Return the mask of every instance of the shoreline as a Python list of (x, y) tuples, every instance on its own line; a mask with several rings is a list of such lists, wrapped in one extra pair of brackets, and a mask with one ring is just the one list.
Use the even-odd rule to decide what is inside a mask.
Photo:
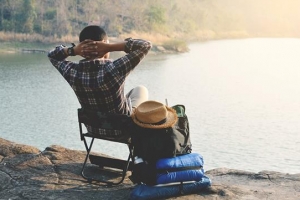
[[(198, 43), (211, 41), (226, 40), (252, 39), (259, 38), (268, 38), (289, 39), (287, 38), (294, 39), (300, 39), (299, 37), (273, 37), (269, 36), (253, 37), (248, 36), (246, 37), (231, 37), (217, 38), (195, 39), (191, 39), (190, 41), (186, 41), (183, 43), (179, 44), (175, 44), (172, 46), (173, 43), (177, 43), (181, 41), (178, 41), (174, 40), (172, 44), (172, 40), (169, 44), (161, 44), (153, 42), (150, 40), (152, 43), (152, 47), (150, 51), (150, 52), (155, 53), (163, 53), (167, 54), (180, 53), (184, 53), (189, 52), (189, 47), (188, 47), (190, 43)], [(15, 53), (46, 53), (51, 49), (57, 45), (63, 44), (67, 46), (68, 42), (47, 43), (35, 42), (31, 42), (25, 41), (19, 42), (4, 41), (0, 42), (0, 53), (14, 54)], [(117, 42), (122, 40), (116, 38), (112, 38), (111, 41), (113, 42)]]

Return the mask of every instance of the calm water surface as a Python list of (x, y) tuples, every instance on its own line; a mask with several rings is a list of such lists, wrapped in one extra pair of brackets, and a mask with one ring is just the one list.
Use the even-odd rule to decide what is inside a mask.
[[(252, 171), (271, 170), (290, 173), (300, 173), (300, 66), (300, 39), (246, 39), (244, 40), (228, 40), (191, 44), (189, 53), (174, 55), (149, 55), (133, 73), (128, 78), (126, 87), (127, 91), (135, 85), (142, 84), (149, 88), (150, 98), (164, 102), (167, 98), (169, 105), (185, 104), (190, 122), (193, 151), (204, 155), (206, 170), (219, 167), (225, 167)], [(16, 142), (35, 146), (43, 150), (48, 146), (55, 144), (61, 145), (72, 149), (84, 150), (84, 144), (80, 141), (76, 114), (79, 104), (72, 90), (56, 70), (50, 64), (45, 54), (6, 54), (0, 56), (0, 114), (1, 120), (0, 137)], [(115, 144), (113, 153), (106, 142), (97, 141), (95, 145), (95, 151), (102, 145), (105, 152), (118, 157), (126, 156), (127, 147), (121, 144)]]

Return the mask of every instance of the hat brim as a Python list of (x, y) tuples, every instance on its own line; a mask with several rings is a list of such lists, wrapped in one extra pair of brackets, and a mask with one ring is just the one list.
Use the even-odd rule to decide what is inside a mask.
[(167, 118), (165, 122), (161, 124), (157, 125), (145, 123), (140, 122), (136, 117), (136, 115), (135, 110), (131, 116), (133, 120), (133, 122), (139, 126), (144, 128), (157, 129), (161, 129), (171, 127), (176, 123), (178, 119), (177, 114), (175, 110), (169, 107), (166, 107), (167, 111)]

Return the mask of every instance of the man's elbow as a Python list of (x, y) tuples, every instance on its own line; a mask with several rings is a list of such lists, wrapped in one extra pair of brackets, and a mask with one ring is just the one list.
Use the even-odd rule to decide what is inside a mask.
[(152, 47), (152, 43), (150, 41), (146, 41), (146, 46), (145, 44), (146, 48), (146, 52), (148, 53), (151, 49)]
[(147, 41), (148, 45), (148, 49), (149, 51), (152, 47), (152, 43), (149, 41)]

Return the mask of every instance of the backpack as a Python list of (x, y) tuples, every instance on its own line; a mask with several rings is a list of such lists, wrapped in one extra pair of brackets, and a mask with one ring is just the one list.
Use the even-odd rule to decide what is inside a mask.
[(174, 156), (181, 155), (191, 153), (192, 149), (191, 148), (192, 146), (190, 138), (189, 127), (189, 123), (188, 118), (185, 113), (185, 105), (176, 105), (172, 107), (176, 112), (178, 117), (178, 121), (172, 127), (160, 129), (154, 129), (144, 128), (136, 125), (134, 128), (131, 139), (132, 143), (134, 147), (134, 157), (138, 157), (141, 158), (149, 163), (155, 163), (158, 159), (163, 158), (176, 157)]

